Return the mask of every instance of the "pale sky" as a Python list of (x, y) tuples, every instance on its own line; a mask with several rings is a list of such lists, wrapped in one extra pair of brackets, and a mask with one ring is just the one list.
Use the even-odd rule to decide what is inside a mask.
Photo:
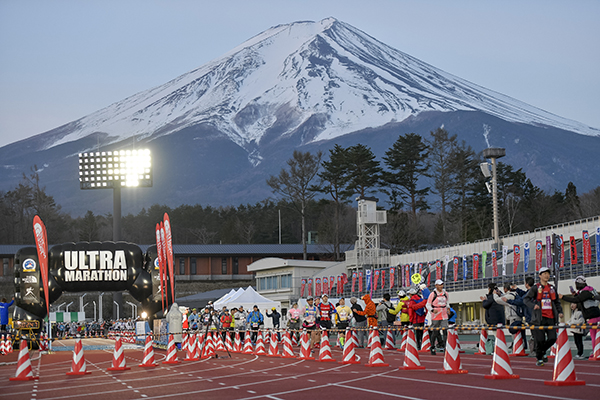
[(397, 0), (297, 0), (224, 0), (220, 1), (164, 0), (0, 0), (0, 146), (44, 132), (87, 115), (131, 95), (164, 83), (225, 53), (249, 38), (273, 26), (301, 20), (320, 20), (331, 16), (346, 22), (387, 44), (447, 72), (558, 115), (600, 129), (600, 0), (506, 0), (500, 1), (470, 0), (411, 1)]

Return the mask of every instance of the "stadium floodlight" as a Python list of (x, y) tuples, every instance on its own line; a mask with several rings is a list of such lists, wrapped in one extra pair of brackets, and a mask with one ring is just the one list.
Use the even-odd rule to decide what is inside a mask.
[[(118, 242), (121, 238), (121, 188), (136, 187), (152, 187), (152, 161), (150, 149), (102, 151), (79, 153), (79, 174), (80, 188), (84, 190), (113, 189), (113, 241)], [(118, 316), (123, 300), (121, 292), (115, 292), (113, 297), (114, 301), (113, 314)], [(102, 304), (100, 300), (100, 319), (102, 319)]]
[(491, 177), (490, 164), (487, 162), (482, 162), (484, 163), (480, 163), (480, 167), (481, 171), (485, 178), (489, 178)]
[(152, 187), (152, 169), (151, 154), (149, 149), (142, 149), (140, 150), (131, 150), (109, 151), (82, 153), (79, 154), (79, 174), (80, 188), (85, 190), (90, 189), (111, 189), (125, 187)]

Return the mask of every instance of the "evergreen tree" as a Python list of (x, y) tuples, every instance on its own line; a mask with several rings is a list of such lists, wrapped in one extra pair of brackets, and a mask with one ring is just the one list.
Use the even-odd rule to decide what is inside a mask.
[(371, 149), (361, 144), (357, 144), (346, 149), (345, 153), (345, 157), (347, 161), (345, 165), (347, 171), (348, 183), (346, 187), (348, 195), (355, 194), (364, 197), (371, 192), (376, 185), (380, 182), (381, 174), (382, 170), (379, 163)]

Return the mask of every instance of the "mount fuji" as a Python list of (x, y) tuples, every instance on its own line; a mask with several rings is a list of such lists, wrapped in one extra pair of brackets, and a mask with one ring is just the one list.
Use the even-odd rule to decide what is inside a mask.
[(298, 22), (273, 27), (248, 40), (221, 57), (162, 85), (136, 94), (80, 119), (30, 138), (0, 148), (0, 190), (10, 190), (36, 163), (43, 184), (65, 210), (82, 215), (88, 208), (98, 213), (110, 212), (112, 204), (110, 191), (79, 191), (77, 157), (80, 152), (148, 147), (152, 150), (154, 167), (154, 188), (123, 192), (123, 210), (134, 212), (155, 203), (174, 205), (186, 204), (235, 205), (259, 201), (272, 195), (264, 180), (282, 168), (294, 149), (306, 151), (327, 150), (337, 143), (343, 146), (364, 143), (381, 157), (401, 133), (415, 132), (424, 136), (441, 125), (478, 151), (491, 145), (506, 148), (506, 162), (523, 169), (535, 184), (543, 188), (563, 190), (571, 180), (584, 192), (598, 185), (597, 173), (590, 173), (599, 168), (600, 130), (550, 113), (454, 76), (384, 44), (350, 25), (332, 18), (316, 22)]

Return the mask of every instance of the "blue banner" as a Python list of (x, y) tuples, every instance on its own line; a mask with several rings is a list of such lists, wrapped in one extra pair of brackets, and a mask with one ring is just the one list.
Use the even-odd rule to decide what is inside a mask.
[(600, 227), (597, 227), (596, 230), (596, 239), (595, 237), (596, 243), (596, 259), (599, 264), (600, 262)]
[(464, 254), (462, 258), (463, 266), (463, 280), (467, 280), (468, 270), (467, 260), (467, 256)]
[(524, 273), (527, 273), (528, 271), (529, 262), (530, 258), (530, 247), (529, 242), (525, 242), (524, 245), (523, 257), (524, 269)]
[(366, 287), (370, 294), (372, 295), (372, 287), (371, 283), (372, 271), (371, 269), (367, 269), (365, 272), (366, 278)]

